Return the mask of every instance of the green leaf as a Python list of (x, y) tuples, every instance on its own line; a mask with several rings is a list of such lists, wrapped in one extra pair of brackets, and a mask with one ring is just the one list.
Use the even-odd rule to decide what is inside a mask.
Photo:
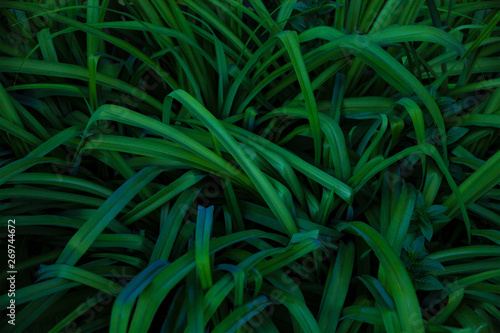
[(283, 43), (290, 57), (302, 91), (304, 95), (304, 99), (310, 125), (314, 143), (315, 164), (320, 165), (321, 147), (321, 132), (317, 107), (308, 73), (300, 50), (299, 41), (296, 33), (291, 31), (286, 31), (279, 34), (278, 36)]
[(74, 265), (84, 254), (98, 236), (110, 222), (133, 197), (146, 185), (160, 173), (164, 170), (160, 168), (145, 168), (127, 181), (116, 191), (106, 201), (82, 227), (77, 231), (66, 245), (57, 262), (70, 265)]
[(326, 284), (326, 288), (321, 303), (318, 318), (318, 322), (319, 326), (322, 331), (335, 331), (338, 324), (341, 313), (346, 297), (351, 278), (352, 271), (354, 263), (354, 247), (353, 243), (341, 243), (335, 264), (330, 266)]
[[(374, 252), (384, 269), (387, 275), (391, 276), (391, 281), (386, 287), (393, 298), (400, 317), (401, 327), (409, 332), (415, 332), (423, 329), (423, 321), (421, 316), (420, 309), (413, 285), (407, 271), (400, 260), (384, 238), (372, 228), (364, 223), (360, 222), (349, 222), (351, 223), (339, 225), (341, 229), (358, 235), (363, 238)], [(416, 320), (411, 323), (408, 322), (408, 318), (413, 318)]]
[(192, 97), (184, 91), (178, 90), (171, 93), (172, 98), (178, 99), (183, 105), (187, 107), (192, 114), (198, 117), (224, 147), (228, 150), (252, 181), (252, 182), (271, 209), (289, 236), (290, 236), (298, 231), (294, 221), (288, 210), (269, 181), (256, 166), (252, 163), (250, 158), (236, 141), (212, 114)]
[(380, 281), (373, 277), (365, 274), (366, 275), (358, 276), (357, 278), (362, 281), (378, 303), (380, 304), (382, 308), (389, 310), (394, 310), (395, 308), (394, 302), (391, 296), (387, 292), (383, 286)]
[(195, 239), (196, 243), (195, 248), (195, 257), (198, 274), (201, 282), (202, 288), (206, 290), (212, 286), (212, 280), (211, 267), (209, 253), (209, 244), (211, 232), (214, 208), (213, 206), (206, 208), (200, 206), (198, 209), (198, 215), (196, 225), (196, 234)]
[(264, 296), (261, 296), (237, 308), (218, 325), (213, 329), (213, 332), (223, 333), (228, 332), (236, 332), (239, 327), (249, 320), (254, 316), (260, 312), (266, 307), (274, 303)]
[(447, 208), (441, 205), (431, 205), (431, 206), (426, 208), (425, 211), (426, 215), (427, 214), (432, 218), (442, 214), (446, 212), (447, 210)]
[(453, 127), (449, 129), (447, 136), (448, 140), (448, 144), (452, 144), (459, 140), (460, 139), (466, 134), (469, 132), (469, 129), (464, 127)]
[(427, 276), (423, 276), (425, 277), (415, 279), (414, 283), (415, 285), (415, 289), (420, 290), (430, 291), (433, 290), (439, 290), (444, 289), (444, 287), (439, 281), (436, 277), (429, 275)]
[(130, 282), (127, 285), (119, 295), (113, 305), (113, 306), (110, 324), (110, 332), (125, 332), (127, 331), (130, 315), (135, 301), (138, 296), (161, 270), (169, 264), (163, 261), (156, 261), (141, 272)]
[(433, 235), (433, 227), (430, 221), (422, 221), (419, 225), (420, 230), (427, 241), (430, 241)]

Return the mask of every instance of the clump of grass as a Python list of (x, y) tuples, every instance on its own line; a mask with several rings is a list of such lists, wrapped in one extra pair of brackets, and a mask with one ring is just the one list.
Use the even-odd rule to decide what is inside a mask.
[[(1, 1), (0, 78), (1, 118), (0, 207), (4, 229), (8, 219), (16, 219), (17, 318), (15, 328), (2, 318), (2, 328), (23, 332), (359, 332), (495, 332), (499, 331), (500, 255), (500, 169), (499, 136), (500, 118), (499, 7), (497, 2), (449, 1), (194, 1), (88, 1), (84, 4), (78, 1)], [(2, 294), (0, 303), (5, 309), (11, 296)]]

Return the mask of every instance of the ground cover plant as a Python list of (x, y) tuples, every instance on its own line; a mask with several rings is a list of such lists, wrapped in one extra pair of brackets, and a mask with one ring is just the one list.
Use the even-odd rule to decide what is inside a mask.
[[(1, 332), (500, 332), (500, 160), (498, 131), (500, 126), (500, 1), (411, 0), (334, 1), (186, 0), (0, 1), (0, 135), (0, 225), (2, 229), (2, 260), (10, 266), (2, 271)], [(7, 270), (15, 270), (15, 291), (7, 292), (13, 285)]]

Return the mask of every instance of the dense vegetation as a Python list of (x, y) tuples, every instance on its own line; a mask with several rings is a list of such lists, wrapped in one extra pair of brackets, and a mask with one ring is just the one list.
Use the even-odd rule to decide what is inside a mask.
[[(48, 1), (0, 1), (1, 16), (0, 59), (0, 201), (2, 234), (9, 219), (16, 219), (15, 242), (2, 237), (2, 245), (16, 245), (16, 326), (9, 325), (7, 315), (0, 318), (1, 332), (448, 332), (500, 332), (500, 158), (498, 129), (500, 125), (500, 1), (411, 0), (331, 1), (192, 0)], [(0, 301), (4, 313), (11, 299), (2, 287)], [(2, 270), (2, 284), (9, 274)]]

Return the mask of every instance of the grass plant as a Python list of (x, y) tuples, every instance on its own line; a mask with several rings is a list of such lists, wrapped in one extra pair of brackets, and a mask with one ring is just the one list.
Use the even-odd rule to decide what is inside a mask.
[[(340, 332), (500, 332), (500, 27), (500, 2), (461, 0), (361, 1), (297, 0), (122, 0), (0, 1), (0, 225), (3, 234), (9, 219), (16, 219), (16, 239), (2, 238), (3, 245), (16, 245), (16, 326), (11, 326), (5, 314), (0, 320), (1, 332)], [(12, 298), (2, 289), (0, 304), (4, 310)], [(1, 271), (3, 284), (9, 274)]]

